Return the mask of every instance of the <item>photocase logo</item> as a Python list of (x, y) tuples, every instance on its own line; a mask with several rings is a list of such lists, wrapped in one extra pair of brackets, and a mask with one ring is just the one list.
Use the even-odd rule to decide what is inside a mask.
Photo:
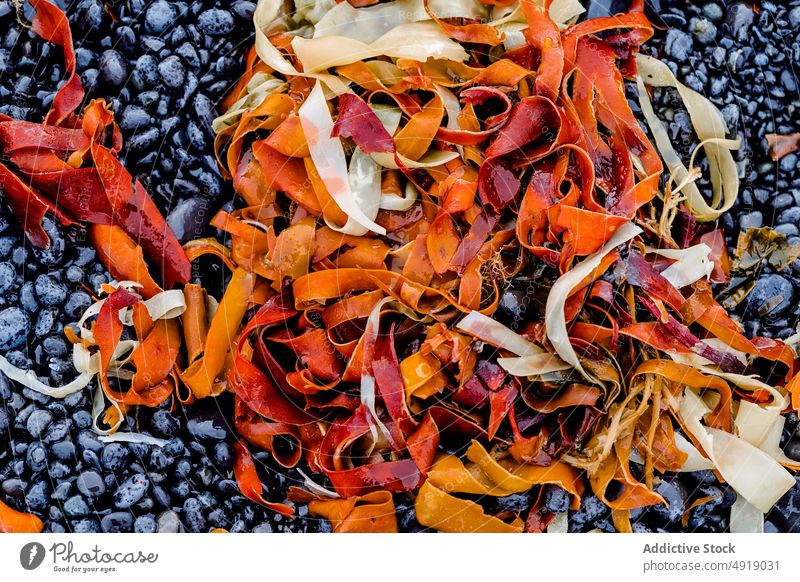
[(27, 570), (33, 570), (39, 567), (42, 563), (45, 557), (46, 552), (44, 546), (37, 542), (30, 542), (23, 546), (20, 552), (20, 562), (23, 568)]

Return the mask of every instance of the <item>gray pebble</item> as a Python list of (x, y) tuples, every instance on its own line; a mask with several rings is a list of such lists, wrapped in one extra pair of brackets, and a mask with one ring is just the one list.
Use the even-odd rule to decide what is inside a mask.
[(46, 410), (34, 410), (27, 419), (26, 426), (27, 430), (34, 439), (40, 439), (47, 429), (53, 421), (53, 414)]
[(6, 351), (19, 346), (25, 342), (31, 326), (30, 320), (27, 314), (22, 310), (17, 307), (10, 307), (0, 311), (0, 351)]
[(739, 218), (739, 225), (741, 230), (746, 230), (749, 228), (760, 228), (763, 224), (763, 214), (759, 211), (753, 211), (751, 212), (742, 214)]
[(91, 470), (81, 472), (76, 481), (76, 486), (81, 493), (87, 497), (99, 497), (105, 493), (106, 487), (102, 477), (97, 471)]
[(89, 508), (85, 500), (80, 495), (76, 495), (66, 500), (63, 506), (64, 511), (67, 516), (74, 517), (85, 515), (89, 513)]
[(670, 29), (667, 33), (665, 41), (665, 53), (678, 62), (685, 62), (688, 58), (693, 48), (693, 42), (691, 36), (680, 30), (676, 29)]
[(703, 44), (711, 44), (715, 39), (717, 35), (717, 28), (711, 21), (705, 18), (692, 18), (690, 21), (690, 30), (696, 39)]
[(126, 509), (138, 503), (145, 495), (149, 487), (149, 479), (143, 474), (137, 474), (132, 476), (125, 481), (118, 487), (113, 496), (115, 506), (120, 509)]
[(112, 49), (103, 52), (100, 57), (99, 64), (101, 74), (106, 83), (113, 87), (121, 87), (125, 82), (128, 75), (127, 63), (120, 53)]
[(113, 533), (130, 532), (133, 526), (134, 517), (128, 512), (114, 512), (104, 516), (101, 520), (101, 527), (104, 533)]
[(150, 514), (146, 514), (138, 517), (136, 519), (133, 526), (135, 533), (156, 533), (158, 525), (154, 517)]
[(171, 510), (166, 510), (158, 515), (157, 522), (157, 533), (177, 533), (181, 531), (181, 523), (177, 513)]

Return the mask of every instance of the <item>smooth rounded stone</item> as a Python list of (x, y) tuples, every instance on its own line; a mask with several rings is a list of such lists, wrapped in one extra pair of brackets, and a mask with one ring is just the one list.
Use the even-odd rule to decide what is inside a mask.
[(71, 467), (59, 461), (53, 461), (48, 467), (48, 472), (51, 478), (59, 481), (63, 479), (68, 476), (71, 472)]
[(150, 513), (136, 518), (133, 525), (133, 529), (135, 533), (156, 533), (158, 525), (154, 517)]
[(92, 303), (92, 299), (89, 294), (83, 291), (76, 291), (69, 296), (64, 307), (64, 311), (68, 318), (78, 321), (85, 311)]
[(123, 56), (117, 51), (112, 49), (108, 49), (101, 54), (99, 61), (99, 67), (100, 73), (104, 81), (109, 85), (113, 87), (121, 87), (127, 79), (128, 75), (127, 63)]
[(183, 441), (180, 437), (176, 436), (171, 438), (170, 438), (164, 446), (163, 449), (165, 453), (176, 457), (184, 454), (185, 450), (185, 445)]
[(22, 286), (20, 292), (19, 303), (25, 311), (31, 314), (34, 314), (38, 312), (40, 308), (35, 292), (35, 286), (33, 281), (26, 281)]
[(202, 93), (199, 93), (194, 97), (193, 102), (194, 108), (197, 119), (203, 124), (209, 127), (216, 114), (216, 110), (213, 102), (207, 96)]
[(133, 55), (136, 52), (137, 44), (136, 32), (130, 26), (121, 26), (113, 31), (114, 38), (114, 48), (129, 56)]
[(24, 496), (28, 483), (20, 478), (14, 477), (3, 481), (0, 487), (5, 494), (14, 497), (20, 497)]
[(721, 6), (713, 2), (706, 2), (703, 6), (703, 14), (710, 20), (716, 22), (721, 20), (724, 16), (724, 12)]
[(153, 55), (145, 54), (138, 58), (134, 67), (131, 79), (134, 86), (139, 90), (154, 86), (159, 81), (158, 61)]
[(679, 63), (684, 62), (688, 59), (693, 49), (693, 41), (691, 36), (678, 29), (672, 28), (667, 33), (665, 40), (664, 47), (665, 53)]
[(790, 194), (784, 193), (780, 194), (774, 198), (772, 203), (774, 208), (780, 210), (786, 208), (790, 206), (794, 203), (794, 197)]
[(727, 77), (717, 77), (712, 80), (711, 84), (710, 93), (712, 97), (717, 97), (723, 94), (723, 92), (727, 89), (728, 85), (728, 81)]
[(783, 276), (775, 274), (761, 276), (746, 299), (746, 305), (745, 314), (750, 317), (763, 317), (767, 315), (774, 316), (779, 315), (788, 309), (794, 300), (794, 289), (791, 282)]
[(143, 474), (136, 474), (124, 481), (113, 494), (114, 504), (118, 509), (127, 509), (139, 502), (145, 496), (150, 484), (148, 478)]
[(67, 440), (66, 440), (51, 444), (50, 449), (56, 458), (67, 461), (74, 460), (76, 452), (74, 442)]
[[(100, 442), (95, 433), (89, 430), (81, 430), (78, 434), (77, 441), (82, 451), (88, 450), (97, 454), (102, 450), (104, 446), (102, 442)], [(88, 410), (80, 412), (86, 412), (88, 416)], [(89, 415), (89, 419), (91, 423), (91, 415)]]
[(103, 25), (104, 11), (103, 6), (99, 0), (81, 0), (75, 8), (75, 14), (71, 21), (81, 30), (87, 33), (94, 32)]
[(200, 30), (208, 35), (215, 36), (225, 35), (231, 33), (234, 26), (234, 19), (232, 14), (226, 10), (213, 8), (200, 13), (197, 18), (197, 25)]
[(67, 268), (66, 275), (67, 280), (72, 283), (79, 283), (83, 280), (84, 276), (83, 269), (75, 265), (72, 265)]
[(125, 446), (119, 443), (110, 443), (105, 445), (101, 454), (101, 463), (105, 469), (115, 472), (123, 469), (128, 465), (129, 451)]
[(217, 403), (207, 400), (196, 403), (187, 409), (187, 428), (190, 434), (200, 441), (205, 442), (221, 441), (225, 439), (228, 433), (228, 423), (225, 418)]
[(800, 461), (800, 439), (793, 438), (784, 446), (783, 450), (786, 456), (795, 461)]
[(609, 512), (609, 508), (594, 495), (586, 495), (581, 501), (581, 508), (575, 511), (570, 511), (569, 521), (570, 525), (570, 531), (581, 531), (585, 525), (592, 524), (600, 519)]
[(15, 420), (15, 427), (20, 428), (24, 428), (29, 418), (34, 411), (37, 410), (35, 404), (29, 404), (25, 405), (25, 401), (21, 399), (23, 403), (24, 407), (17, 412)]
[(73, 393), (64, 398), (63, 402), (67, 407), (71, 409), (82, 408), (89, 404), (88, 394), (86, 389)]
[(167, 222), (172, 229), (181, 244), (202, 236), (208, 226), (209, 219), (214, 211), (214, 205), (209, 199), (197, 196), (180, 201), (175, 207), (167, 216)]
[(223, 189), (223, 185), (221, 177), (215, 173), (204, 171), (198, 177), (198, 182), (204, 195), (210, 198), (215, 198), (219, 197)]
[(775, 231), (788, 237), (791, 236), (796, 236), (800, 233), (800, 229), (794, 224), (780, 224), (774, 228)]
[(252, 533), (274, 533), (274, 529), (272, 525), (267, 520), (253, 527)]
[(214, 460), (221, 468), (227, 468), (232, 467), (234, 455), (231, 446), (225, 442), (220, 442), (214, 448)]
[(82, 429), (88, 428), (92, 424), (92, 420), (91, 415), (88, 410), (80, 410), (75, 412), (72, 416), (73, 421), (74, 421), (77, 428)]
[(150, 127), (149, 129), (135, 134), (126, 141), (127, 148), (132, 151), (141, 151), (146, 150), (155, 145), (159, 137), (159, 133), (158, 129), (154, 127)]
[(705, 18), (692, 18), (690, 21), (689, 29), (698, 41), (704, 44), (709, 44), (713, 43), (717, 35), (717, 28), (711, 21)]
[(133, 526), (134, 519), (130, 512), (114, 512), (104, 516), (101, 520), (101, 528), (104, 533), (117, 533), (130, 532)]
[(7, 290), (12, 288), (17, 278), (17, 271), (11, 263), (7, 262), (0, 263), (0, 293), (5, 293)]
[(162, 436), (170, 436), (176, 433), (180, 430), (180, 423), (169, 410), (158, 409), (153, 415), (150, 421), (150, 426), (153, 430), (153, 431)]
[(48, 453), (46, 448), (41, 442), (33, 442), (28, 448), (26, 455), (26, 463), (33, 473), (38, 473), (47, 468), (47, 463)]
[(796, 224), (800, 223), (800, 207), (794, 206), (795, 207), (788, 208), (782, 211), (778, 216), (776, 222), (779, 224)]
[(38, 337), (44, 337), (52, 333), (58, 320), (59, 312), (56, 308), (44, 308), (39, 312), (34, 327), (34, 334)]
[(53, 414), (47, 410), (36, 410), (31, 413), (26, 422), (26, 428), (29, 434), (35, 439), (40, 439), (54, 419)]
[(128, 444), (129, 450), (134, 456), (138, 461), (143, 461), (149, 454), (150, 450), (150, 445), (139, 443), (132, 442)]
[(100, 71), (94, 68), (87, 69), (80, 75), (81, 81), (85, 90), (89, 92), (93, 92), (97, 91), (99, 85), (100, 79)]
[(174, 25), (177, 17), (177, 13), (174, 7), (169, 3), (163, 0), (158, 0), (149, 6), (145, 13), (144, 25), (145, 31), (151, 34), (162, 34)]
[(661, 504), (652, 507), (648, 510), (662, 520), (672, 523), (679, 523), (685, 510), (688, 499), (688, 493), (684, 484), (677, 478), (662, 478), (654, 490), (659, 494), (667, 501), (668, 507)]
[(95, 249), (91, 247), (79, 246), (74, 252), (74, 264), (80, 267), (86, 267), (95, 261), (96, 257), (96, 253)]
[(25, 265), (28, 258), (28, 251), (23, 247), (16, 247), (13, 251), (11, 257), (11, 261), (19, 268)]
[(64, 501), (63, 508), (66, 515), (72, 517), (77, 517), (89, 514), (89, 509), (88, 505), (83, 497), (79, 495), (75, 495)]
[(160, 486), (154, 486), (152, 489), (152, 496), (155, 503), (163, 507), (169, 508), (171, 503), (171, 499), (168, 493)]
[(195, 475), (200, 482), (206, 487), (210, 485), (213, 481), (214, 473), (212, 469), (207, 466), (203, 466), (196, 471)]
[(203, 507), (197, 498), (187, 498), (183, 505), (183, 509), (184, 521), (189, 531), (194, 532), (205, 532), (207, 529), (207, 522), (203, 512)]
[(166, 510), (158, 515), (157, 520), (157, 533), (176, 533), (180, 532), (182, 526), (179, 517), (175, 511), (171, 510)]
[(150, 467), (157, 470), (161, 470), (165, 469), (173, 463), (174, 459), (165, 454), (160, 449), (156, 449), (151, 452), (150, 459)]
[[(20, 411), (26, 406), (26, 402), (19, 393), (14, 393), (6, 400), (6, 404), (8, 408), (9, 412), (19, 415)], [(14, 362), (9, 358), (8, 358), (10, 362)], [(15, 352), (9, 352), (10, 354)]]
[(33, 247), (33, 253), (39, 263), (44, 266), (51, 267), (59, 265), (63, 262), (66, 246), (66, 241), (63, 234), (62, 228), (50, 215), (45, 215), (42, 221), (42, 227), (48, 236), (50, 243), (46, 248), (40, 249)]
[(87, 497), (100, 497), (105, 493), (106, 487), (102, 477), (97, 471), (89, 470), (79, 474), (76, 480), (76, 486), (81, 493)]
[(67, 296), (67, 287), (58, 281), (50, 275), (42, 274), (35, 280), (35, 289), (38, 299), (43, 305), (50, 306), (54, 306), (59, 305), (64, 302)]
[(189, 121), (186, 130), (190, 145), (198, 151), (203, 151), (206, 149), (207, 143), (206, 137), (204, 132), (198, 124), (193, 121)]
[(238, 0), (231, 5), (231, 10), (235, 16), (237, 18), (248, 23), (252, 21), (256, 6), (254, 2), (243, 0)]
[(721, 533), (725, 532), (728, 526), (728, 521), (725, 516), (718, 514), (707, 514), (697, 510), (700, 508), (696, 508), (690, 512), (688, 523), (688, 529), (690, 532), (705, 533)]
[(101, 527), (96, 519), (91, 519), (87, 518), (73, 522), (73, 533), (101, 533)]
[(742, 41), (746, 41), (754, 19), (754, 13), (752, 7), (742, 0), (738, 0), (730, 4), (727, 9), (726, 22), (735, 39)]
[(172, 55), (161, 61), (158, 65), (158, 69), (160, 77), (165, 86), (174, 89), (183, 86), (186, 78), (186, 70), (179, 57)]
[(86, 450), (82, 453), (82, 457), (86, 466), (95, 469), (100, 472), (102, 469), (98, 456), (94, 451)]
[(779, 162), (779, 167), (782, 172), (788, 173), (793, 172), (796, 168), (798, 164), (798, 156), (794, 152), (783, 157)]
[(179, 478), (187, 478), (191, 472), (193, 468), (191, 461), (187, 459), (181, 459), (176, 463), (174, 471), (174, 475)]
[(775, 505), (770, 515), (778, 519), (786, 525), (787, 532), (792, 533), (796, 533), (800, 532), (800, 478), (795, 477), (796, 485), (783, 496)]
[(123, 131), (130, 132), (151, 126), (152, 120), (150, 116), (142, 107), (135, 105), (127, 105), (123, 110), (119, 118), (119, 126)]
[(210, 512), (207, 519), (209, 525), (213, 528), (223, 527), (227, 524), (226, 514), (224, 510), (219, 508)]
[(22, 310), (17, 307), (10, 307), (0, 311), (0, 351), (7, 351), (19, 346), (24, 343), (30, 330), (31, 324), (28, 315)]
[(788, 92), (793, 93), (797, 92), (797, 82), (796, 78), (792, 72), (788, 69), (784, 69), (781, 73), (781, 77), (780, 77), (782, 85)]
[(42, 440), (47, 443), (53, 443), (61, 441), (68, 437), (71, 429), (71, 424), (68, 420), (62, 419), (60, 420), (56, 420), (48, 429)]
[(763, 224), (763, 214), (759, 211), (752, 211), (752, 212), (741, 214), (739, 217), (739, 226), (741, 230), (745, 231), (750, 228), (760, 228)]
[(191, 43), (185, 42), (178, 47), (175, 51), (175, 53), (182, 58), (191, 69), (196, 70), (200, 68), (201, 64), (200, 59), (194, 47)]
[(58, 336), (51, 336), (44, 339), (42, 343), (42, 347), (47, 355), (53, 357), (59, 357), (65, 355), (67, 351), (67, 346), (65, 340)]
[(169, 50), (163, 51), (166, 46), (166, 41), (160, 37), (151, 35), (142, 35), (140, 39), (140, 52), (164, 55), (169, 53)]
[(188, 497), (192, 491), (192, 487), (188, 481), (179, 481), (174, 483), (170, 489), (171, 494), (180, 499), (184, 499)]
[(47, 481), (43, 480), (35, 482), (27, 491), (25, 497), (25, 501), (29, 510), (38, 511), (43, 511), (47, 509), (49, 505), (50, 493), (49, 478)]
[(789, 21), (792, 27), (796, 28), (800, 26), (800, 6), (793, 8), (789, 13)]

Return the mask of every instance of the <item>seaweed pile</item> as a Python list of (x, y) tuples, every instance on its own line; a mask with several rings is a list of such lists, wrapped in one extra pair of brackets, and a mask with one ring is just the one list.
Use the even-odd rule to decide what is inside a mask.
[[(352, 61), (285, 32), (324, 22), (327, 34), (367, 42), (355, 10), (340, 4), (336, 18), (308, 11), (286, 16), (264, 1), (235, 3), (245, 19), (254, 16), (259, 27), (244, 76), (220, 108), (218, 148), (240, 200), (211, 221), (232, 239), (230, 251), (211, 238), (189, 244), (188, 256), (215, 255), (234, 270), (220, 307), (225, 317), (207, 319), (197, 290), (183, 323), (190, 365), (181, 376), (190, 393), (154, 402), (160, 408), (123, 410), (128, 430), (173, 438), (162, 444), (100, 442), (88, 429), (93, 420), (85, 390), (60, 402), (9, 384), (2, 393), (14, 423), (2, 487), (14, 507), (48, 515), (47, 529), (169, 531), (182, 519), (188, 530), (226, 529), (331, 527), (338, 532), (364, 528), (413, 531), (422, 525), (444, 530), (715, 531), (753, 526), (791, 484), (769, 464), (773, 485), (764, 498), (740, 481), (721, 486), (714, 473), (730, 469), (696, 455), (733, 429), (746, 436), (745, 409), (769, 416), (754, 428), (773, 434), (767, 442), (737, 437), (790, 467), (797, 460), (796, 415), (776, 416), (793, 392), (794, 356), (780, 341), (795, 334), (794, 277), (793, 152), (772, 162), (762, 141), (765, 133), (788, 134), (798, 94), (789, 72), (800, 10), (764, 3), (757, 15), (747, 3), (660, 6), (655, 15), (671, 27), (645, 46), (667, 63), (637, 59), (656, 112), (630, 79), (631, 113), (623, 94), (592, 75), (609, 65), (608, 76), (631, 75), (636, 48), (653, 33), (638, 4), (612, 21), (597, 19), (600, 3), (590, 3), (586, 21), (561, 33), (534, 2), (504, 16), (505, 49), (493, 26), (463, 22), (425, 2), (416, 33), (429, 34), (435, 57), (459, 63), (458, 42), (471, 47), (468, 64), (441, 70), (395, 38), (393, 60)], [(130, 288), (114, 287), (89, 250), (63, 243), (31, 254), (58, 257), (33, 281), (10, 284), (8, 362), (19, 368), (49, 366), (52, 385), (71, 379), (63, 327), (78, 318), (90, 298), (68, 292), (92, 278), (93, 294), (108, 293), (106, 309), (142, 305)], [(208, 149), (209, 99), (194, 99), (195, 120), (173, 126), (174, 113), (152, 100), (148, 124), (121, 93), (117, 112), (127, 145), (163, 138), (166, 145), (152, 160), (120, 157), (148, 179), (161, 212), (168, 213), (176, 194), (194, 199), (200, 183), (210, 217), (225, 187), (208, 152), (186, 165), (184, 152)], [(105, 95), (134, 60), (132, 82), (169, 83), (176, 58), (186, 71), (186, 42), (146, 43), (160, 61), (153, 70), (125, 41), (182, 17), (212, 38), (221, 10), (158, 1), (108, 25), (114, 45), (101, 40), (83, 60), (82, 84)], [(718, 106), (729, 132), (694, 137), (697, 128), (671, 74)], [(32, 359), (18, 340), (27, 328), (26, 297), (49, 307), (53, 321)], [(744, 183), (739, 199), (706, 178), (722, 151), (733, 150)], [(665, 154), (653, 116), (668, 120), (665, 136), (690, 169), (665, 171), (633, 113)], [(579, 70), (572, 83), (589, 82), (602, 96), (603, 106), (563, 87), (552, 47)], [(798, 509), (796, 485), (766, 517), (765, 530), (792, 530)], [(353, 208), (343, 196), (331, 141), (344, 143), (360, 204)], [(759, 77), (765, 90), (740, 98), (729, 88), (752, 83), (761, 50), (773, 57)], [(83, 231), (45, 218), (44, 230), (54, 241), (79, 240)], [(226, 351), (241, 317), (248, 321), (228, 362), (209, 362), (208, 354)], [(245, 436), (269, 471), (264, 494), (248, 447), (230, 433)], [(30, 261), (9, 235), (10, 279)], [(24, 102), (2, 111), (18, 119), (36, 117), (37, 107)], [(214, 74), (194, 78), (214, 100), (222, 94)], [(723, 305), (743, 320), (746, 338), (714, 301), (707, 277)], [(729, 82), (708, 72), (709, 58), (727, 62)], [(766, 208), (782, 208), (776, 231), (752, 230), (770, 222)], [(764, 115), (764, 103), (774, 108), (774, 120), (748, 126), (747, 119)], [(101, 4), (83, 1), (78, 6), (84, 24)], [(514, 172), (531, 164), (536, 169), (523, 188)], [(181, 243), (206, 233), (200, 219), (187, 232)], [(689, 158), (701, 139), (706, 153), (694, 168)], [(648, 360), (625, 360), (628, 346), (637, 346)], [(225, 389), (222, 372), (236, 396), (202, 400)], [(359, 87), (355, 94), (336, 89), (341, 77)], [(181, 111), (192, 96), (174, 94), (170, 102)], [(549, 297), (574, 294), (585, 298), (554, 305)], [(52, 100), (52, 91), (39, 96), (42, 117)], [(510, 98), (496, 86), (525, 86)], [(247, 303), (253, 310), (223, 310), (226, 304)], [(754, 47), (741, 32), (759, 29)], [(459, 524), (445, 517), (456, 510), (466, 517)], [(134, 454), (140, 460), (130, 467), (118, 459)], [(575, 468), (588, 471), (591, 494)], [(611, 149), (629, 165), (609, 163)], [(669, 194), (663, 204), (654, 197), (659, 186)], [(28, 38), (28, 52), (47, 46)], [(334, 93), (335, 118), (324, 104)], [(606, 107), (625, 122), (609, 122)], [(306, 510), (331, 521), (305, 519)], [(675, 390), (676, 379), (696, 390)], [(329, 122), (337, 139), (323, 138)], [(185, 404), (188, 423), (176, 419)], [(725, 35), (713, 45), (717, 26)]]

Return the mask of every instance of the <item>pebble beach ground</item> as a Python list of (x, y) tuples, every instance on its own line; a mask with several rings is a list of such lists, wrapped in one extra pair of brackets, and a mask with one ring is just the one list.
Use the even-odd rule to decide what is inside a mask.
[[(203, 532), (219, 527), (234, 531), (331, 531), (328, 522), (307, 517), (303, 507), (293, 521), (267, 511), (240, 495), (232, 472), (231, 402), (224, 397), (184, 409), (180, 404), (130, 413), (127, 429), (168, 440), (166, 447), (101, 442), (91, 430), (91, 396), (88, 389), (57, 401), (0, 378), (0, 500), (43, 517), (46, 531)], [(254, 2), (121, 0), (107, 7), (99, 0), (58, 1), (72, 21), (78, 67), (89, 98), (104, 96), (111, 101), (125, 139), (124, 161), (131, 173), (143, 180), (182, 243), (209, 233), (207, 223), (216, 210), (233, 202), (232, 190), (220, 175), (213, 155), (211, 121), (217, 114), (217, 104), (240, 75), (246, 50), (251, 46)], [(771, 225), (791, 243), (800, 242), (800, 158), (794, 153), (774, 162), (768, 155), (764, 134), (800, 132), (800, 70), (800, 2), (749, 2), (662, 0), (648, 2), (653, 22), (663, 27), (645, 49), (666, 62), (686, 85), (705, 95), (721, 109), (733, 135), (742, 135), (744, 145), (737, 155), (743, 184), (737, 204), (719, 220), (732, 249), (741, 230)], [(5, 204), (0, 206), (0, 353), (16, 366), (32, 370), (52, 386), (70, 381), (75, 375), (63, 329), (78, 319), (102, 284), (111, 280), (83, 232), (48, 219), (44, 225), (54, 244), (44, 252), (29, 247)], [(64, 71), (59, 50), (39, 40), (23, 24), (31, 13), (17, 13), (11, 0), (0, 0), (0, 114), (39, 122), (49, 106)], [(708, 471), (663, 478), (656, 489), (671, 505), (632, 514), (634, 531), (725, 531), (734, 494)], [(800, 311), (800, 262), (778, 273), (767, 264), (759, 269), (754, 289), (736, 309), (748, 333), (783, 338), (795, 333)], [(656, 112), (669, 123), (670, 137), (683, 154), (693, 147), (690, 119), (672, 90), (655, 93)], [(570, 517), (571, 531), (614, 530), (608, 508), (590, 494)], [(800, 481), (767, 516), (766, 531), (800, 531)], [(284, 499), (288, 486), (301, 480), (296, 472), (279, 471), (266, 453), (255, 454), (270, 499)], [(492, 500), (492, 511), (524, 511), (532, 502), (531, 495), (521, 494)], [(399, 524), (404, 531), (418, 530), (411, 500), (398, 502)], [(554, 486), (545, 491), (545, 504), (553, 511), (565, 511), (570, 499)], [(794, 416), (784, 439), (786, 455), (800, 460), (800, 440), (792, 436), (798, 421)], [(221, 290), (223, 271), (216, 264), (203, 265), (203, 284)], [(603, 15), (626, 6), (606, 0), (588, 2), (589, 16)], [(699, 497), (715, 498), (689, 512), (687, 526), (681, 523), (685, 510)], [(510, 289), (502, 307), (513, 317), (518, 302)]]

